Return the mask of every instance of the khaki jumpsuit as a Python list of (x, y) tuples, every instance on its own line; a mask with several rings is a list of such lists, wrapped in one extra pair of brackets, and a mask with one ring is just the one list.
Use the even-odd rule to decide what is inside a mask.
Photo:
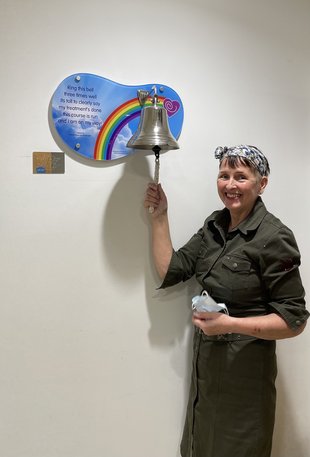
[[(309, 315), (305, 308), (304, 291), (299, 272), (300, 256), (293, 232), (267, 210), (259, 196), (252, 212), (233, 232), (227, 232), (230, 219), (229, 211), (225, 209), (215, 212), (207, 218), (202, 228), (179, 251), (174, 251), (168, 271), (160, 288), (166, 288), (195, 275), (198, 282), (218, 303), (225, 303), (231, 316), (239, 317), (265, 315), (278, 312), (292, 329), (296, 329), (303, 324)], [(276, 401), (275, 381), (277, 372), (275, 342), (237, 334), (220, 335), (209, 337), (195, 329), (194, 338), (192, 377), (186, 418), (181, 446), (181, 457), (270, 457)]]

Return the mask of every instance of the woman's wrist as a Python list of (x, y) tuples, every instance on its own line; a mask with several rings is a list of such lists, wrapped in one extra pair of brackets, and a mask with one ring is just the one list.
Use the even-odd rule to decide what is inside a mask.
[(156, 214), (156, 213), (151, 216), (151, 221), (153, 225), (157, 225), (159, 226), (164, 225), (168, 225), (168, 213), (166, 209), (165, 211), (159, 214)]

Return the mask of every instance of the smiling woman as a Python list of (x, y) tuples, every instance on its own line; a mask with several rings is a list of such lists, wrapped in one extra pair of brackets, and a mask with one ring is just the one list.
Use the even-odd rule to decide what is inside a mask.
[(151, 216), (154, 263), (163, 281), (161, 288), (169, 287), (194, 275), (201, 286), (217, 303), (225, 303), (230, 315), (214, 312), (194, 312), (192, 320), (195, 327), (192, 378), (186, 419), (181, 447), (181, 457), (226, 457), (230, 456), (247, 457), (270, 457), (275, 414), (276, 398), (275, 380), (277, 372), (275, 340), (299, 335), (304, 329), (309, 314), (305, 307), (304, 292), (299, 272), (300, 256), (294, 236), (290, 229), (267, 210), (260, 196), (268, 184), (269, 164), (263, 153), (255, 146), (242, 145), (230, 148), (216, 148), (215, 156), (220, 162), (217, 183), (218, 193), (225, 207), (211, 214), (197, 233), (179, 250), (174, 251), (170, 237), (166, 195), (160, 185), (150, 184), (147, 190), (144, 205), (155, 207)]

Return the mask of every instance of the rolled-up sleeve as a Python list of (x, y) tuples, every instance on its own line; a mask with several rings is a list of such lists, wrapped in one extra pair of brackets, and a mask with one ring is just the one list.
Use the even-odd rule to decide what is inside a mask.
[(280, 315), (292, 329), (297, 329), (309, 318), (309, 313), (306, 309), (305, 304), (305, 292), (302, 283), (299, 270), (300, 262), (300, 255), (295, 238), (291, 230), (286, 227), (282, 227), (279, 231), (270, 238), (262, 247), (261, 256), (262, 254), (262, 271), (263, 281), (268, 292), (269, 304), (274, 311)]
[(184, 282), (189, 279), (194, 275), (196, 267), (196, 262), (197, 256), (200, 250), (203, 233), (203, 229), (200, 229), (183, 247), (176, 251), (174, 249), (168, 270), (166, 275), (159, 289), (163, 289), (174, 285), (180, 282)]

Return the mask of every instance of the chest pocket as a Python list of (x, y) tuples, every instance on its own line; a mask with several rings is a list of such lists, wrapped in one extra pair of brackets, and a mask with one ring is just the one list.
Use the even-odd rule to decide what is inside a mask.
[(232, 290), (248, 288), (249, 284), (249, 280), (251, 268), (251, 262), (244, 258), (233, 256), (226, 255), (222, 260), (223, 273), (225, 276), (225, 281), (229, 286)]

